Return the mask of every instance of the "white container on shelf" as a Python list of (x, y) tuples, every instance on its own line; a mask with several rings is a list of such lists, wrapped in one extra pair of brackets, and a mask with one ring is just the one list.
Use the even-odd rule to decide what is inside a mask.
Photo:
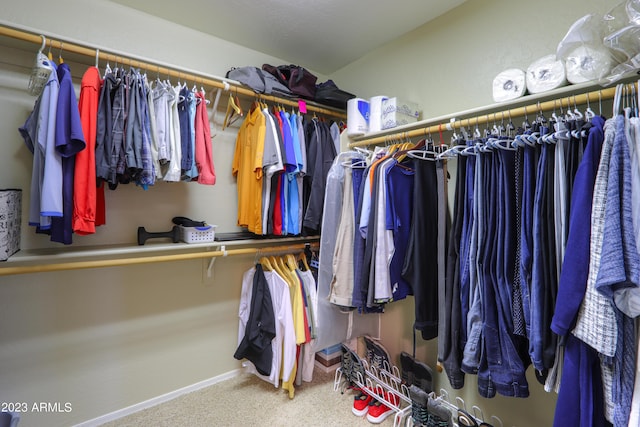
[(215, 231), (216, 225), (206, 225), (204, 226), (192, 227), (188, 227), (180, 226), (180, 240), (186, 243), (201, 243), (214, 242), (215, 236)]

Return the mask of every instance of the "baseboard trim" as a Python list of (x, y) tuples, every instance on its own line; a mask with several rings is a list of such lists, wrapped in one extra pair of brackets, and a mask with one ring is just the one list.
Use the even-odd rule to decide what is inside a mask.
[(95, 427), (121, 418), (143, 410), (174, 399), (180, 396), (193, 392), (239, 375), (244, 371), (241, 369), (237, 369), (202, 381), (173, 391), (150, 399), (124, 408), (101, 416), (81, 423), (73, 427)]

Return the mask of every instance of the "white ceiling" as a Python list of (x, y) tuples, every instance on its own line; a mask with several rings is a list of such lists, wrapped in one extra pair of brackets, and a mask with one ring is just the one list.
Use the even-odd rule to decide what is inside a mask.
[(170, 0), (110, 0), (115, 2), (176, 23), (311, 69), (324, 74), (330, 74), (361, 57), (370, 51), (416, 28), (461, 4), (466, 0), (181, 0), (177, 2)]

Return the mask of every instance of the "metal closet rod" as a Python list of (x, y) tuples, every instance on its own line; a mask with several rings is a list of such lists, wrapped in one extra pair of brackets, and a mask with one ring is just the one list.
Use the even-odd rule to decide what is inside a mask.
[(474, 126), (516, 117), (524, 117), (530, 115), (534, 116), (541, 112), (550, 111), (556, 109), (569, 107), (606, 100), (613, 99), (615, 94), (615, 87), (610, 87), (605, 89), (597, 90), (581, 94), (570, 95), (543, 102), (539, 102), (525, 106), (489, 113), (467, 117), (450, 122), (442, 123), (410, 130), (370, 138), (362, 137), (362, 140), (349, 144), (349, 147), (375, 145), (395, 140), (404, 140), (417, 137), (423, 137), (435, 133), (454, 130), (466, 125), (467, 127)]
[[(258, 94), (250, 89), (230, 83), (234, 80), (220, 78), (216, 79), (169, 67), (139, 59), (129, 55), (125, 56), (109, 53), (97, 48), (93, 48), (62, 40), (56, 40), (47, 36), (10, 27), (4, 24), (0, 26), (0, 35), (40, 45), (42, 41), (42, 36), (46, 37), (47, 43), (52, 48), (93, 58), (97, 57), (102, 60), (111, 61), (152, 71), (156, 71), (160, 74), (191, 81), (205, 86), (224, 89), (232, 85), (233, 93), (250, 97), (256, 97), (262, 100), (297, 107), (299, 101), (262, 94)], [(307, 103), (307, 110), (324, 115), (346, 119), (346, 112), (320, 107)]]
[(229, 256), (254, 254), (262, 256), (274, 254), (280, 254), (297, 253), (302, 251), (307, 247), (314, 249), (318, 249), (318, 243), (290, 244), (277, 246), (257, 248), (246, 248), (225, 250), (223, 245), (216, 243), (216, 246), (221, 246), (219, 250), (182, 254), (162, 255), (127, 258), (68, 262), (25, 266), (7, 267), (0, 267), (0, 276), (37, 273), (59, 271), (74, 270), (143, 264), (209, 258), (225, 257)]

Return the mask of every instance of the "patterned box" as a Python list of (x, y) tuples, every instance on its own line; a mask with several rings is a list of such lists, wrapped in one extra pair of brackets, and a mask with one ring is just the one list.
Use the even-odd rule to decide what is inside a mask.
[(22, 191), (18, 189), (0, 189), (0, 261), (6, 260), (20, 249), (21, 227), (21, 209)]

